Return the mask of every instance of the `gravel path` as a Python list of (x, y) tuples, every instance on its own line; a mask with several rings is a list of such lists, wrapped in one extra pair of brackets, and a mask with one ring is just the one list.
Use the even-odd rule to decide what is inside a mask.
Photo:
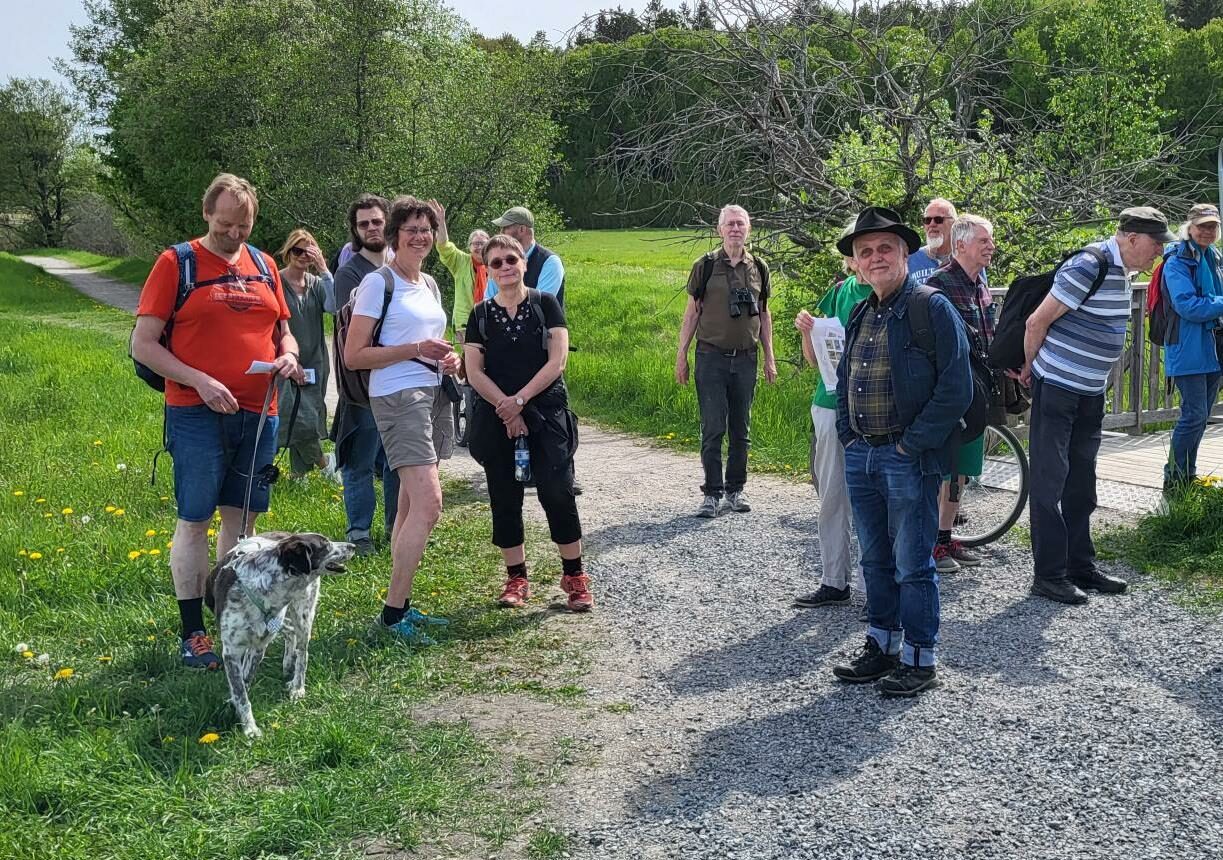
[[(582, 620), (591, 640), (588, 720), (552, 812), (571, 836), (568, 856), (598, 858), (1156, 858), (1218, 858), (1223, 837), (1218, 809), (1223, 739), (1223, 622), (1187, 612), (1162, 588), (1119, 568), (1132, 582), (1130, 593), (1071, 608), (1027, 597), (1031, 553), (1016, 541), (989, 549), (985, 566), (943, 579), (942, 688), (913, 701), (883, 701), (871, 688), (834, 684), (829, 666), (859, 646), (864, 631), (854, 606), (792, 611), (790, 597), (815, 587), (820, 563), (814, 493), (806, 484), (753, 475), (748, 488), (755, 510), (710, 521), (693, 518), (700, 468), (696, 458), (652, 447), (624, 436), (584, 427), (577, 472), (586, 493), (579, 499), (599, 604), (594, 615)], [(65, 270), (55, 272), (98, 299), (122, 306), (135, 290), (109, 296)], [(481, 470), (461, 451), (444, 469), (482, 482)], [(1096, 522), (1125, 522), (1133, 513), (1099, 511)]]
[[(590, 724), (556, 813), (571, 835), (571, 856), (608, 858), (1097, 857), (1219, 857), (1223, 831), (1218, 812), (1223, 734), (1223, 624), (1187, 612), (1160, 588), (1120, 568), (1132, 581), (1131, 593), (1071, 608), (1027, 597), (1031, 553), (1017, 541), (990, 549), (984, 567), (943, 579), (942, 688), (911, 702), (883, 701), (872, 688), (839, 686), (828, 672), (833, 661), (857, 648), (864, 634), (854, 606), (795, 611), (788, 607), (793, 594), (813, 588), (820, 564), (814, 492), (804, 484), (752, 475), (748, 489), (755, 511), (703, 521), (689, 516), (698, 501), (699, 461), (606, 432), (585, 429), (579, 454), (580, 502), (599, 603), (592, 623), (601, 625), (588, 684), (600, 716)], [(478, 467), (461, 453), (446, 470), (479, 478)]]

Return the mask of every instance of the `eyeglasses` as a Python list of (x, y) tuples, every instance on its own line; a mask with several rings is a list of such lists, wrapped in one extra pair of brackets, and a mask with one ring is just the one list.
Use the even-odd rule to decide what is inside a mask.
[(934, 224), (937, 225), (942, 225), (945, 221), (954, 220), (947, 216), (924, 216), (922, 222), (926, 225)]
[(309, 250), (305, 248), (297, 247), (292, 247), (289, 251), (289, 255), (296, 257), (304, 256), (309, 254)]
[(521, 260), (518, 256), (511, 254), (502, 258), (500, 257), (489, 260), (487, 264), (490, 269), (498, 269), (504, 267), (515, 266)]
[(432, 232), (432, 228), (428, 227), (415, 227), (404, 225), (399, 228), (400, 232), (408, 234), (410, 236), (421, 236), (430, 235)]
[(385, 219), (372, 219), (370, 220), (365, 220), (357, 221), (356, 225), (358, 229), (364, 230), (371, 227), (382, 228), (385, 224)]

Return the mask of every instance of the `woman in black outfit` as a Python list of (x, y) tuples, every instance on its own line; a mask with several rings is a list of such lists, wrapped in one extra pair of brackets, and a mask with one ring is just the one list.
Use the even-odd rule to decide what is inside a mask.
[(484, 260), (499, 289), (495, 295), (476, 306), (468, 320), (464, 350), (468, 381), (480, 397), (474, 401), (470, 421), (470, 453), (485, 469), (493, 521), (493, 544), (501, 548), (508, 575), (499, 603), (504, 606), (522, 606), (529, 596), (522, 512), (524, 486), (515, 477), (514, 450), (519, 436), (527, 437), (532, 475), (563, 565), (562, 585), (570, 611), (583, 612), (594, 607), (582, 561), (581, 529), (574, 493), (573, 456), (577, 446), (577, 421), (568, 407), (567, 392), (562, 375), (568, 357), (568, 333), (563, 312), (555, 296), (528, 289), (522, 281), (527, 266), (521, 245), (510, 236), (492, 236), (483, 250)]

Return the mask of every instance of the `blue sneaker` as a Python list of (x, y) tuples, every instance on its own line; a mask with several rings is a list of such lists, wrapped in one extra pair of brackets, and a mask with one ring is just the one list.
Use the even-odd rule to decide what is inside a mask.
[(220, 659), (214, 651), (211, 640), (203, 630), (193, 632), (189, 638), (181, 641), (180, 655), (184, 666), (192, 669), (216, 670), (220, 665)]
[(448, 620), (425, 615), (411, 608), (400, 621), (392, 625), (384, 625), (380, 616), (377, 620), (377, 624), (380, 629), (393, 636), (411, 645), (428, 646), (438, 645), (437, 641), (424, 632), (423, 628), (427, 626), (444, 626), (448, 624)]
[(438, 616), (433, 616), (422, 613), (416, 608), (412, 606), (405, 615), (405, 619), (409, 620), (413, 625), (437, 626), (449, 626), (449, 620)]

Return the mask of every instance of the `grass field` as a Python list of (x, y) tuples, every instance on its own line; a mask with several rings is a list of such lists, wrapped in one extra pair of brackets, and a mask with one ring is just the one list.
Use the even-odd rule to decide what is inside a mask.
[[(565, 844), (544, 828), (527, 825), (565, 753), (562, 737), (547, 761), (526, 762), (455, 721), (413, 721), (412, 709), (466, 693), (511, 694), (568, 708), (581, 700), (579, 649), (569, 635), (581, 620), (565, 616), (543, 625), (538, 614), (494, 610), (501, 560), (488, 541), (488, 507), (463, 486), (447, 486), (447, 511), (426, 552), (413, 602), (454, 622), (439, 647), (412, 651), (368, 632), (388, 576), (387, 554), (355, 562), (349, 574), (325, 582), (304, 702), (289, 704), (279, 677), (279, 644), (274, 645), (254, 684), (253, 701), (265, 737), (250, 743), (236, 727), (223, 674), (187, 672), (177, 663), (177, 618), (167, 561), (174, 519), (169, 462), (163, 457), (152, 487), (149, 464), (162, 438), (160, 398), (136, 380), (125, 354), (131, 317), (99, 307), (33, 267), (0, 253), (0, 476), (0, 670), (0, 858), (63, 860), (109, 858), (358, 857), (375, 840), (394, 849), (432, 843), (454, 833), (472, 834), (491, 850), (510, 841), (531, 844), (538, 856), (556, 856)], [(264, 527), (343, 534), (345, 514), (336, 488), (316, 477), (277, 485)], [(529, 545), (539, 571), (554, 570), (545, 542), (534, 537)]]

